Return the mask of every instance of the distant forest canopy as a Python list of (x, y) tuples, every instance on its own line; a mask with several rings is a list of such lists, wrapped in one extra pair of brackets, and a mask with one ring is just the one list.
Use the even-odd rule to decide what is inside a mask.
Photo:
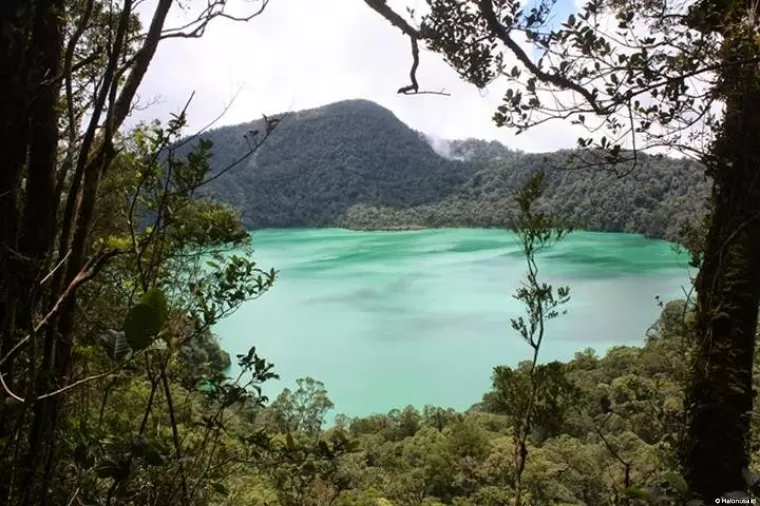
[(438, 141), (408, 127), (385, 108), (367, 100), (348, 100), (319, 108), (281, 115), (281, 123), (253, 156), (245, 156), (265, 131), (263, 120), (211, 130), (179, 149), (182, 155), (201, 139), (213, 142), (210, 172), (216, 174), (233, 165), (225, 175), (214, 180), (204, 190), (207, 195), (238, 208), (248, 229), (334, 226), (357, 229), (383, 229), (429, 227), (506, 227), (512, 214), (513, 192), (524, 185), (537, 170), (547, 172), (544, 204), (551, 210), (565, 214), (578, 228), (595, 231), (640, 233), (650, 237), (677, 240), (682, 224), (702, 218), (707, 185), (702, 168), (693, 161), (640, 155), (633, 166), (613, 170), (591, 154), (572, 151), (532, 154), (515, 151), (497, 142), (472, 139), (457, 141)]

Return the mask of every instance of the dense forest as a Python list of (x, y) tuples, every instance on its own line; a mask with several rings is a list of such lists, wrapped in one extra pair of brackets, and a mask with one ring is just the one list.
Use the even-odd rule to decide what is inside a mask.
[[(171, 40), (197, 44), (211, 24), (251, 21), (265, 14), (268, 1), (207, 0), (197, 11), (177, 0), (5, 0), (0, 3), (0, 345), (0, 504), (15, 506), (228, 506), (504, 506), (685, 504), (689, 505), (751, 503), (760, 493), (756, 350), (760, 301), (760, 42), (756, 1), (589, 0), (561, 24), (551, 24), (553, 1), (525, 10), (516, 2), (428, 0), (426, 11), (400, 15), (383, 0), (363, 0), (368, 11), (388, 21), (411, 44), (409, 81), (398, 94), (428, 93), (417, 77), (422, 47), (438, 55), (466, 81), (481, 89), (499, 79), (508, 84), (494, 123), (521, 132), (551, 120), (588, 127), (577, 151), (533, 156), (475, 140), (453, 142), (445, 152), (369, 101), (350, 101), (196, 135), (186, 131), (187, 104), (169, 118), (128, 128), (127, 117), (142, 105), (137, 94), (159, 47)], [(492, 388), (465, 414), (435, 407), (408, 407), (361, 419), (337, 416), (334, 428), (323, 425), (333, 405), (319, 380), (307, 378), (270, 400), (261, 389), (278, 371), (255, 348), (231, 358), (218, 348), (214, 324), (277, 287), (277, 269), (256, 264), (249, 228), (304, 225), (360, 227), (456, 226), (507, 226), (523, 246), (526, 275), (513, 294), (525, 311), (504, 330), (533, 350), (532, 361), (494, 368)], [(541, 363), (540, 351), (552, 337), (544, 324), (566, 312), (571, 287), (553, 287), (542, 275), (536, 253), (562, 239), (571, 226), (671, 237), (690, 220), (686, 243), (697, 271), (691, 300), (667, 302), (640, 347), (614, 347), (603, 358), (586, 349), (568, 363)], [(666, 147), (697, 158), (700, 165), (642, 155), (643, 148)], [(189, 18), (186, 24), (169, 24), (178, 8)], [(516, 36), (544, 56), (532, 59)], [(232, 359), (240, 374), (227, 376)]]
[[(514, 211), (513, 194), (539, 170), (547, 172), (546, 207), (565, 215), (580, 228), (596, 231), (633, 232), (676, 241), (682, 225), (701, 219), (707, 187), (702, 168), (691, 161), (638, 155), (635, 169), (623, 174), (621, 167), (611, 168), (601, 157), (573, 151), (544, 154), (529, 154), (513, 151), (495, 141), (466, 140), (444, 142), (436, 152), (425, 136), (407, 127), (389, 111), (369, 101), (350, 100), (311, 110), (280, 114), (281, 123), (258, 152), (208, 185), (208, 194), (239, 209), (248, 228), (336, 226), (355, 229), (427, 227), (503, 227), (509, 225)], [(210, 170), (213, 175), (243, 159), (256, 138), (250, 133), (263, 130), (261, 120), (249, 123), (215, 129), (186, 144), (186, 149), (202, 139), (213, 142)]]
[[(498, 506), (514, 502), (513, 466), (515, 425), (528, 402), (530, 387), (530, 362), (495, 368), (492, 389), (484, 394), (482, 401), (463, 413), (428, 405), (420, 410), (410, 406), (364, 418), (335, 417), (335, 426), (324, 427), (325, 415), (334, 407), (324, 386), (313, 378), (303, 378), (295, 390), (286, 390), (254, 418), (253, 409), (227, 415), (228, 438), (224, 452), (255, 452), (259, 460), (222, 483), (234, 504), (298, 506), (302, 505), (375, 506)], [(661, 316), (648, 331), (642, 347), (613, 347), (601, 358), (590, 349), (580, 351), (567, 363), (553, 362), (538, 366), (534, 374), (542, 378), (535, 406), (535, 421), (523, 480), (526, 504), (617, 504), (642, 498), (643, 494), (631, 486), (655, 490), (660, 497), (675, 497), (684, 490), (682, 479), (673, 472), (672, 450), (683, 435), (678, 433), (679, 421), (683, 416), (683, 383), (686, 377), (685, 324), (690, 319), (684, 301), (674, 301), (664, 305)], [(251, 448), (250, 436), (259, 433), (268, 435)], [(753, 381), (760, 388), (759, 375)]]

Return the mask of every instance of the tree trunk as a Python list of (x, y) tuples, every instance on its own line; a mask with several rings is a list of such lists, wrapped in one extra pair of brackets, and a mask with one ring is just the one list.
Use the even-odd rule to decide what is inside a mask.
[[(32, 86), (33, 100), (30, 116), (31, 120), (27, 180), (19, 241), (20, 248), (28, 262), (20, 272), (23, 301), (17, 313), (18, 323), (25, 331), (33, 325), (34, 315), (38, 312), (42, 294), (39, 284), (53, 249), (58, 202), (55, 197), (58, 139), (58, 106), (61, 84), (60, 78), (63, 49), (62, 20), (63, 13), (63, 0), (45, 1), (40, 0), (37, 4), (36, 22), (30, 50), (31, 57), (36, 59)], [(33, 429), (29, 433), (29, 449), (23, 464), (23, 477), (21, 482), (22, 504), (45, 504), (50, 484), (44, 472), (46, 457), (54, 445), (55, 435), (52, 430), (40, 430), (39, 405), (34, 405)], [(35, 385), (34, 392), (50, 390), (55, 384), (51, 369), (42, 367), (37, 371), (32, 370), (29, 381)], [(37, 355), (36, 342), (32, 347), (30, 353)]]
[[(13, 263), (18, 261), (18, 235), (20, 216), (20, 197), (21, 177), (27, 154), (28, 122), (27, 111), (28, 65), (25, 58), (28, 35), (31, 30), (32, 9), (26, 2), (19, 0), (6, 0), (0, 6), (0, 22), (4, 32), (0, 37), (0, 137), (4, 146), (0, 153), (0, 356), (6, 356), (15, 343), (15, 325), (16, 301), (12, 295), (17, 287), (12, 272)], [(8, 359), (0, 369), (9, 385), (13, 386), (13, 359)]]
[[(691, 490), (710, 502), (728, 492), (748, 489), (742, 472), (749, 465), (748, 450), (751, 412), (753, 408), (752, 377), (754, 350), (760, 300), (760, 73), (756, 64), (746, 65), (727, 65), (722, 71), (718, 94), (726, 106), (726, 114), (706, 165), (714, 183), (712, 194), (713, 214), (705, 245), (704, 258), (696, 284), (698, 295), (696, 345), (690, 389), (687, 393), (688, 423), (683, 459), (685, 475)], [(736, 38), (727, 37), (723, 47), (724, 61), (740, 61), (759, 54), (757, 41), (746, 35), (738, 24), (734, 26)]]

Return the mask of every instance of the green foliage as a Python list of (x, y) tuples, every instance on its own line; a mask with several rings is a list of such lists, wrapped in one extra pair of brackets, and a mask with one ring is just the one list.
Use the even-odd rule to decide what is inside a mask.
[(327, 396), (327, 391), (323, 383), (310, 377), (296, 379), (297, 387), (295, 391), (285, 388), (271, 404), (268, 410), (271, 422), (278, 431), (287, 433), (300, 431), (310, 434), (316, 434), (320, 432), (325, 421), (325, 416), (334, 406), (332, 402)]
[[(533, 436), (540, 441), (557, 436), (568, 431), (568, 419), (582, 397), (581, 391), (568, 377), (568, 372), (565, 365), (558, 362), (537, 365), (533, 373), (533, 381), (536, 385), (536, 393), (532, 409)], [(493, 375), (493, 390), (484, 396), (480, 408), (488, 412), (505, 415), (517, 422), (525, 413), (529, 405), (532, 385), (529, 366), (514, 369), (504, 366), (495, 367)]]
[(517, 193), (516, 198), (519, 213), (511, 226), (511, 230), (516, 234), (521, 244), (528, 266), (526, 280), (513, 297), (524, 304), (527, 314), (527, 320), (522, 316), (511, 320), (512, 328), (537, 352), (541, 345), (544, 334), (545, 322), (560, 316), (559, 308), (569, 301), (569, 287), (560, 287), (555, 291), (552, 286), (538, 280), (538, 267), (534, 256), (542, 250), (550, 247), (569, 233), (571, 229), (563, 225), (558, 216), (550, 213), (533, 211), (545, 190), (543, 173), (539, 172)]
[[(515, 506), (520, 506), (525, 485), (523, 478), (529, 452), (527, 447), (528, 439), (534, 430), (537, 416), (543, 415), (544, 431), (557, 430), (546, 422), (554, 418), (562, 418), (567, 407), (561, 407), (560, 392), (546, 390), (548, 373), (557, 367), (546, 367), (539, 372), (538, 359), (545, 335), (545, 323), (560, 315), (559, 308), (569, 301), (569, 287), (560, 287), (555, 291), (550, 284), (539, 281), (536, 254), (560, 240), (571, 230), (562, 223), (561, 218), (554, 214), (535, 210), (545, 190), (544, 172), (537, 172), (515, 196), (518, 214), (511, 228), (519, 239), (528, 268), (525, 281), (513, 297), (524, 304), (527, 319), (522, 316), (511, 320), (512, 326), (534, 351), (532, 361), (526, 364), (528, 378), (521, 393), (511, 388), (513, 382), (503, 376), (512, 372), (507, 370), (496, 371), (495, 382), (499, 381), (507, 403), (513, 404), (508, 409), (519, 409), (513, 416), (516, 431), (515, 436), (514, 474)], [(551, 393), (543, 396), (544, 404), (543, 409), (539, 409), (540, 393)], [(572, 390), (571, 386), (566, 384), (564, 390)], [(547, 418), (545, 410), (549, 410)]]
[[(602, 435), (631, 466), (631, 482), (642, 487), (653, 484), (652, 472), (673, 469), (670, 451), (676, 441), (681, 410), (678, 382), (682, 372), (685, 305), (667, 304), (642, 349), (615, 347), (603, 359), (584, 352), (568, 364), (554, 363), (495, 368), (493, 386), (478, 406), (465, 413), (432, 406), (410, 407), (360, 419), (340, 418), (340, 427), (324, 428), (325, 417), (333, 407), (323, 383), (311, 378), (298, 379), (295, 389), (285, 390), (270, 404), (261, 387), (276, 376), (271, 365), (253, 349), (236, 357), (241, 375), (227, 378), (228, 361), (210, 327), (245, 302), (265, 294), (273, 285), (277, 271), (261, 269), (250, 257), (250, 239), (241, 235), (242, 226), (230, 209), (196, 197), (154, 162), (174, 137), (156, 127), (139, 129), (124, 147), (104, 181), (99, 204), (109, 210), (93, 227), (92, 245), (114, 247), (124, 251), (79, 293), (89, 317), (77, 321), (74, 374), (81, 378), (93, 371), (114, 371), (91, 380), (92, 387), (66, 402), (60, 428), (64, 441), (56, 455), (73, 473), (56, 485), (61, 491), (74, 482), (83, 503), (138, 504), (222, 505), (236, 503), (273, 506), (376, 505), (489, 505), (515, 501), (516, 435), (527, 426), (523, 414), (530, 410), (530, 430), (524, 434), (529, 455), (522, 476), (523, 499), (533, 504), (600, 504), (622, 490), (625, 480), (619, 464), (596, 431), (605, 414), (598, 403), (600, 392), (608, 392), (614, 413)], [(528, 251), (549, 246), (563, 234), (546, 233), (547, 227), (559, 224), (537, 199), (541, 185), (538, 179), (518, 208), (526, 221), (516, 222)], [(531, 294), (518, 291), (530, 312), (523, 325), (529, 343), (538, 344), (530, 311), (540, 309), (553, 316), (566, 296), (536, 281), (536, 265), (529, 264)], [(204, 146), (194, 156), (169, 158), (168, 166), (187, 181), (204, 179)], [(162, 202), (171, 202), (170, 210), (160, 211)]]
[[(701, 167), (689, 161), (640, 155), (636, 171), (623, 178), (614, 173), (612, 164), (600, 164), (598, 158), (571, 151), (541, 154), (517, 153), (497, 143), (473, 140), (453, 141), (446, 145), (450, 159), (439, 156), (425, 139), (378, 105), (365, 101), (347, 101), (287, 115), (259, 152), (244, 166), (236, 167), (204, 188), (205, 193), (238, 209), (248, 228), (337, 226), (358, 229), (384, 229), (426, 227), (506, 227), (518, 213), (512, 193), (525, 185), (536, 172), (545, 171), (545, 198), (542, 205), (581, 228), (598, 231), (633, 232), (668, 239), (678, 239), (683, 224), (697, 221), (702, 215), (706, 187)], [(248, 131), (263, 128), (261, 121), (211, 130), (200, 138), (213, 142), (210, 172), (214, 174), (235, 161), (251, 144), (244, 138)], [(180, 151), (190, 149), (191, 142)]]
[[(242, 488), (271, 504), (313, 506), (331, 504), (344, 506), (373, 505), (415, 506), (436, 504), (470, 506), (513, 504), (516, 498), (515, 451), (520, 443), (516, 436), (530, 389), (530, 363), (513, 368), (497, 367), (492, 389), (483, 395), (483, 401), (464, 413), (429, 406), (421, 410), (409, 407), (363, 418), (339, 420), (339, 425), (316, 434), (309, 425), (272, 436), (270, 444), (261, 447), (258, 473)], [(538, 364), (534, 372), (538, 383), (532, 429), (526, 441), (529, 453), (522, 476), (522, 501), (536, 506), (630, 504), (652, 500), (660, 504), (681, 504), (683, 481), (673, 464), (672, 434), (678, 432), (683, 406), (679, 401), (679, 380), (683, 366), (682, 327), (673, 319), (682, 302), (667, 304), (643, 347), (615, 347), (600, 358), (588, 350), (567, 363)], [(612, 415), (599, 404), (600, 388), (626, 384), (632, 378), (653, 383), (645, 401), (613, 394)], [(322, 404), (315, 401), (326, 394), (318, 381), (301, 380), (303, 406)], [(306, 410), (297, 410), (292, 391), (280, 405), (297, 421)], [(258, 422), (277, 432), (270, 412)], [(658, 413), (674, 409), (674, 416), (663, 425)]]
[(233, 244), (244, 244), (248, 239), (248, 233), (240, 220), (239, 213), (228, 206), (204, 199), (192, 201), (186, 206), (177, 211), (175, 219), (181, 223), (180, 227), (172, 229), (173, 240), (188, 248), (204, 248), (222, 243)]
[(211, 331), (198, 333), (181, 346), (179, 358), (190, 367), (196, 370), (219, 371), (225, 371), (231, 366), (231, 359), (229, 353), (222, 349), (215, 335)]
[(126, 338), (125, 333), (113, 330), (108, 330), (98, 337), (98, 344), (103, 348), (110, 359), (116, 361), (120, 361), (126, 358), (132, 351), (132, 350)]
[(145, 304), (138, 304), (131, 309), (126, 318), (124, 326), (124, 330), (127, 341), (134, 350), (139, 351), (147, 348), (150, 344), (152, 339), (161, 328), (161, 323), (157, 314), (153, 308)]
[(164, 324), (168, 316), (166, 296), (160, 289), (154, 287), (144, 294), (140, 303), (132, 307), (127, 314), (124, 325), (124, 331), (125, 337), (133, 351), (141, 351), (149, 346)]
[[(74, 397), (61, 397), (59, 431), (63, 443), (56, 452), (50, 487), (83, 504), (167, 504), (211, 505), (238, 492), (230, 475), (239, 463), (251, 461), (267, 445), (259, 427), (250, 426), (268, 402), (260, 385), (276, 377), (270, 364), (253, 349), (238, 357), (239, 377), (228, 379), (229, 356), (221, 350), (210, 327), (248, 301), (264, 294), (274, 284), (275, 270), (261, 270), (251, 258), (250, 238), (237, 216), (229, 207), (195, 197), (198, 186), (208, 180), (208, 144), (203, 144), (183, 157), (175, 156), (169, 146), (177, 140), (185, 119), (180, 114), (165, 128), (157, 124), (139, 126), (129, 137), (118, 137), (118, 153), (110, 165), (95, 204), (102, 211), (93, 225), (88, 247), (117, 252), (100, 269), (99, 275), (80, 288), (77, 295), (81, 310), (73, 328), (72, 382), (90, 385)], [(14, 451), (0, 453), (0, 457), (13, 458)], [(22, 452), (24, 438), (15, 441)], [(165, 164), (157, 163), (165, 155)]]
[[(643, 348), (615, 347), (603, 359), (583, 352), (568, 364), (537, 364), (546, 320), (559, 316), (570, 292), (539, 282), (534, 253), (563, 237), (556, 212), (591, 230), (634, 231), (673, 239), (682, 219), (699, 214), (704, 186), (693, 163), (639, 156), (640, 170), (627, 180), (588, 174), (592, 164), (577, 151), (540, 156), (515, 153), (499, 144), (469, 140), (450, 144), (449, 158), (441, 158), (424, 140), (383, 109), (363, 101), (346, 102), (284, 118), (276, 133), (277, 118), (249, 124), (245, 137), (236, 126), (219, 129), (187, 143), (181, 140), (184, 112), (165, 124), (141, 125), (127, 134), (119, 131), (161, 35), (152, 30), (144, 36), (132, 2), (73, 1), (61, 9), (36, 1), (33, 11), (14, 1), (5, 9), (3, 66), (13, 78), (4, 84), (2, 134), (8, 145), (0, 189), (0, 304), (3, 389), (8, 398), (0, 406), (0, 465), (6, 474), (0, 494), (8, 504), (142, 504), (309, 506), (342, 505), (412, 506), (533, 504), (621, 504), (625, 499), (649, 501), (685, 496), (684, 480), (674, 470), (672, 453), (680, 438), (685, 365), (688, 361), (687, 306), (667, 305)], [(495, 368), (493, 386), (479, 407), (463, 413), (437, 407), (405, 408), (324, 428), (325, 416), (333, 406), (322, 383), (305, 377), (270, 404), (261, 387), (277, 375), (255, 347), (236, 357), (240, 375), (228, 379), (229, 358), (221, 351), (211, 326), (271, 288), (278, 273), (255, 264), (246, 227), (298, 225), (368, 227), (453, 226), (510, 226), (517, 229), (529, 263), (526, 284), (515, 293), (528, 311), (512, 325), (535, 351), (532, 364)], [(435, 0), (422, 26), (432, 47), (480, 87), (504, 70), (479, 17), (463, 1)], [(523, 91), (509, 90), (495, 120), (523, 128), (540, 105), (533, 78)], [(548, 15), (548, 2), (523, 13), (516, 3), (503, 6), (504, 23), (527, 17), (523, 30), (533, 42), (553, 43), (533, 30)], [(611, 54), (609, 43), (588, 29), (569, 43), (584, 54)], [(618, 143), (603, 137), (599, 143), (604, 168), (613, 169), (626, 153)], [(609, 75), (614, 85), (648, 58), (642, 53), (624, 56)], [(636, 114), (669, 123), (680, 109), (636, 107)], [(696, 230), (684, 239), (698, 261), (703, 261), (704, 231)], [(677, 78), (664, 94), (675, 106), (687, 91)], [(657, 65), (688, 71), (690, 62), (667, 55)], [(566, 23), (570, 32), (593, 17), (589, 7)], [(211, 18), (224, 15), (224, 2), (196, 26), (200, 34)], [(689, 22), (704, 29), (709, 13), (701, 9)], [(565, 61), (552, 71), (576, 73)], [(516, 66), (506, 74), (517, 80), (524, 72)], [(525, 188), (512, 204), (512, 189)], [(602, 90), (617, 98), (615, 86)], [(259, 151), (263, 137), (272, 141)]]

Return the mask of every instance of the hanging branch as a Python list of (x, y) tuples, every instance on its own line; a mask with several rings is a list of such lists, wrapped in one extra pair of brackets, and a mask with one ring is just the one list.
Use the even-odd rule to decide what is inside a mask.
[(419, 41), (423, 39), (422, 34), (388, 6), (384, 0), (365, 0), (365, 3), (408, 36), (410, 41), (412, 57), (412, 63), (409, 75), (410, 80), (409, 84), (398, 89), (397, 93), (407, 95), (431, 94), (435, 95), (450, 96), (445, 90), (437, 91), (420, 91), (417, 77), (417, 73), (420, 61), (419, 58)]

